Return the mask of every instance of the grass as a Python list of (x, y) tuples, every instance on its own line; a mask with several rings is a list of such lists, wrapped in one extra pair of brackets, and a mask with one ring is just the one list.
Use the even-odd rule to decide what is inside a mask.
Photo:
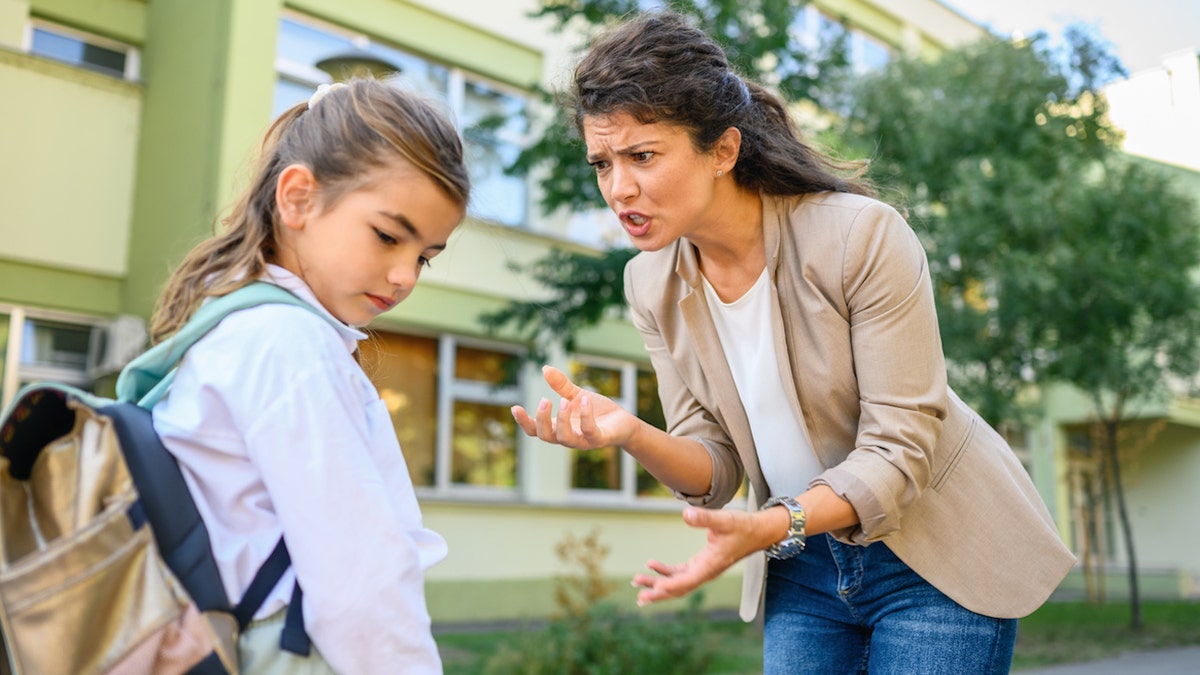
[[(1100, 659), (1125, 653), (1200, 644), (1200, 602), (1143, 602), (1143, 630), (1136, 632), (1130, 628), (1130, 611), (1127, 602), (1115, 601), (1104, 605), (1095, 605), (1084, 602), (1052, 602), (1020, 621), (1013, 670)], [(761, 672), (761, 637), (755, 626), (734, 620), (707, 621), (705, 632), (696, 638), (698, 642), (715, 645), (715, 658), (706, 672), (710, 675), (752, 675)], [(437, 631), (437, 641), (442, 652), (446, 675), (474, 675), (481, 672), (486, 661), (500, 646), (513, 640), (515, 629), (470, 632), (447, 630)]]
[(1184, 602), (1142, 601), (1143, 628), (1135, 632), (1130, 626), (1130, 608), (1127, 601), (1112, 601), (1102, 605), (1079, 602), (1050, 602), (1019, 623), (1013, 670), (1066, 663), (1092, 661), (1125, 653), (1194, 645), (1200, 645), (1200, 602)]

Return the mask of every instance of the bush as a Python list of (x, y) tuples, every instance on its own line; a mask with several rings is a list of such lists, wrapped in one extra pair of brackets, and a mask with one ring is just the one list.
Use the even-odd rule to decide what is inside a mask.
[(598, 534), (594, 531), (580, 541), (569, 535), (556, 548), (557, 556), (566, 563), (579, 566), (583, 572), (559, 579), (555, 599), (561, 614), (542, 629), (523, 631), (512, 644), (503, 646), (486, 661), (483, 672), (487, 675), (617, 675), (640, 672), (691, 674), (704, 671), (712, 657), (713, 647), (703, 639), (706, 620), (700, 610), (703, 594), (693, 593), (685, 608), (672, 616), (651, 617), (621, 611), (616, 604), (606, 599), (614, 585), (602, 577), (602, 562), (609, 549), (598, 542)]
[(487, 675), (621, 675), (629, 673), (691, 674), (705, 671), (712, 657), (712, 647), (704, 642), (705, 620), (699, 610), (701, 594), (692, 594), (686, 609), (672, 616), (648, 617), (622, 612), (612, 602), (598, 602), (590, 606), (585, 613), (555, 620), (542, 630), (522, 632), (513, 645), (505, 645), (487, 661), (483, 672)]

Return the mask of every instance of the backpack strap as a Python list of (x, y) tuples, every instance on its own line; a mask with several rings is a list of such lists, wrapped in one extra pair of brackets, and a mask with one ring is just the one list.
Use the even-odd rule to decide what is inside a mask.
[[(179, 479), (166, 491), (178, 493), (178, 485), (184, 485), (182, 494), (188, 494), (177, 465), (153, 432), (149, 411), (166, 393), (173, 381), (177, 365), (187, 350), (231, 313), (263, 304), (289, 304), (305, 308), (332, 322), (314, 306), (275, 284), (256, 280), (224, 296), (214, 298), (204, 303), (178, 332), (131, 361), (120, 373), (116, 386), (117, 403), (108, 411), (111, 416), (122, 418), (119, 426), (136, 425), (139, 417), (161, 450), (162, 459), (170, 460), (170, 467), (163, 468), (153, 452), (142, 453), (151, 456), (152, 468), (146, 472), (156, 476), (170, 475)], [(211, 560), (206, 529), (191, 503), (197, 525), (175, 530), (174, 537), (187, 544), (178, 550), (176, 545), (163, 546), (160, 541), (160, 548), (183, 557), (175, 571), (198, 576), (194, 585), (184, 584), (195, 598), (194, 587), (224, 594), (217, 574), (215, 585), (212, 580), (215, 564), (210, 572), (198, 560), (198, 549)], [(258, 571), (234, 612), (240, 628), (244, 629), (291, 564), (290, 556), (282, 536), (274, 550)], [(287, 613), (281, 643), (283, 649), (304, 656), (309, 655), (309, 639), (305, 630), (301, 606), (302, 592), (297, 580)], [(151, 499), (159, 505), (144, 510), (154, 526), (155, 514), (179, 513), (169, 505), (170, 494), (160, 494)], [(135, 479), (137, 485), (154, 484), (152, 480), (141, 483)]]
[(119, 401), (136, 403), (142, 407), (151, 408), (164, 396), (173, 379), (176, 366), (190, 347), (215, 327), (230, 313), (267, 303), (296, 305), (307, 309), (329, 320), (313, 306), (285, 289), (269, 282), (255, 281), (226, 295), (213, 298), (201, 305), (183, 327), (169, 338), (151, 348), (126, 365), (119, 376), (116, 385), (116, 397)]

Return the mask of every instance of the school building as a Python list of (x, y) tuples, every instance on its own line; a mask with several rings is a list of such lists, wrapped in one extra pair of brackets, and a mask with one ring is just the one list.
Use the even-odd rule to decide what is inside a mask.
[[(689, 530), (679, 518), (681, 504), (618, 449), (580, 453), (544, 444), (520, 434), (508, 410), (514, 403), (533, 408), (549, 392), (536, 368), (518, 358), (526, 344), (488, 334), (478, 318), (514, 299), (537, 298), (545, 289), (514, 267), (540, 259), (554, 248), (592, 252), (623, 237), (615, 218), (604, 212), (542, 214), (533, 183), (502, 172), (532, 132), (529, 120), (543, 118), (535, 88), (556, 88), (567, 81), (577, 40), (529, 17), (538, 0), (0, 0), (0, 300), (0, 395), (6, 404), (25, 382), (51, 379), (105, 392), (122, 364), (145, 346), (145, 324), (162, 283), (183, 254), (211, 231), (246, 179), (256, 142), (276, 114), (347, 72), (399, 73), (405, 84), (442, 100), (462, 129), (475, 185), (469, 216), (409, 299), (376, 321), (366, 364), (390, 410), (428, 525), (448, 538), (451, 555), (428, 576), (429, 608), (436, 623), (539, 617), (554, 612), (555, 579), (580, 572), (557, 557), (556, 545), (594, 533), (608, 550), (601, 567), (616, 583), (615, 599), (635, 607), (628, 579), (651, 558), (682, 562), (703, 544), (703, 533)], [(852, 57), (859, 68), (878, 67), (899, 51), (929, 54), (982, 35), (984, 30), (936, 0), (820, 0), (807, 7), (790, 29), (806, 40), (840, 17), (850, 20)], [(659, 415), (652, 374), (640, 338), (626, 317), (614, 314), (579, 336), (575, 351), (554, 353), (550, 361), (652, 421)], [(1024, 456), (1069, 542), (1073, 527), (1061, 451), (1035, 445)], [(710, 608), (736, 608), (741, 584), (736, 569), (706, 588), (705, 603)], [(1200, 476), (1200, 435), (1194, 425), (1174, 457), (1189, 456), (1191, 476)], [(489, 133), (478, 133), (479, 122), (503, 122)], [(1200, 560), (1191, 560), (1192, 578), (1200, 578)]]

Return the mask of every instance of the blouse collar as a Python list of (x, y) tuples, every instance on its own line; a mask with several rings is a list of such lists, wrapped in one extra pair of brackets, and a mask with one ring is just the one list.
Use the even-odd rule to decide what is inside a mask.
[(347, 325), (332, 315), (320, 302), (307, 284), (299, 277), (283, 267), (273, 264), (268, 264), (261, 279), (274, 284), (291, 292), (312, 306), (334, 326), (350, 354), (357, 350), (358, 342), (367, 338), (367, 334), (361, 329)]

